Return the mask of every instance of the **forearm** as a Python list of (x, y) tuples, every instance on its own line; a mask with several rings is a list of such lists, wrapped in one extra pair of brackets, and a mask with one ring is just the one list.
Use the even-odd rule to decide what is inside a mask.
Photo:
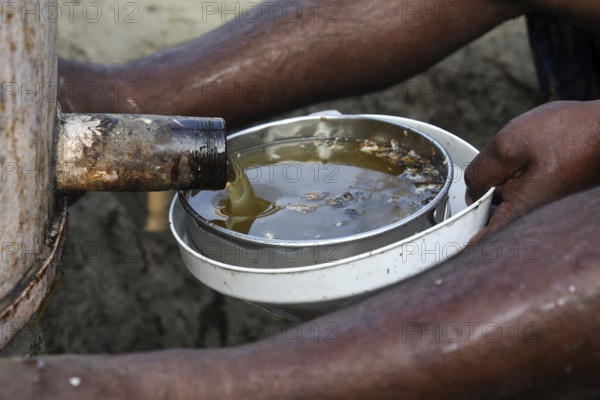
[[(287, 382), (274, 392), (282, 398), (292, 398), (300, 394), (307, 398), (471, 399), (520, 398), (529, 399), (596, 398), (600, 390), (594, 374), (600, 364), (600, 338), (596, 335), (600, 322), (596, 311), (600, 303), (600, 258), (598, 232), (600, 224), (600, 186), (550, 205), (527, 216), (451, 261), (432, 269), (350, 309), (323, 317), (302, 327), (307, 334), (302, 344), (283, 343), (277, 347), (263, 341), (247, 353), (245, 382), (258, 382), (256, 389), (268, 386), (270, 381)], [(312, 339), (313, 329), (333, 325), (340, 329), (333, 337), (335, 344)], [(579, 396), (584, 392), (593, 397)]]
[[(519, 14), (522, 10), (506, 3), (489, 0), (460, 0), (448, 6), (438, 0), (404, 1), (369, 1), (343, 0), (325, 3), (303, 0), (294, 3), (303, 13), (301, 18), (293, 18), (276, 11), (273, 18), (264, 17), (257, 23), (241, 18), (240, 22), (232, 21), (200, 38), (116, 68), (98, 68), (99, 82), (106, 86), (119, 82), (120, 88), (134, 81), (138, 92), (126, 100), (112, 98), (114, 91), (107, 87), (102, 91), (106, 97), (94, 103), (86, 102), (80, 96), (74, 109), (212, 116), (224, 117), (230, 127), (317, 101), (379, 89), (398, 82), (428, 67), (505, 20)], [(77, 79), (76, 73), (66, 73), (67, 79)]]
[(552, 399), (564, 394), (598, 393), (597, 370), (600, 363), (600, 319), (596, 311), (600, 305), (600, 280), (598, 227), (600, 223), (600, 187), (537, 210), (457, 259), (446, 263), (398, 285), (371, 299), (337, 313), (331, 314), (258, 343), (236, 348), (216, 350), (181, 350), (120, 356), (64, 357), (0, 363), (0, 396), (37, 399), (42, 392), (50, 398), (112, 398), (240, 398), (249, 393), (260, 399), (299, 398), (442, 398), (447, 399), (502, 398)]
[(229, 349), (196, 351), (169, 350), (129, 355), (115, 355), (59, 356), (34, 359), (0, 360), (0, 399), (63, 399), (76, 398), (82, 400), (93, 400), (102, 398), (119, 399), (165, 399), (226, 398), (227, 392), (224, 378), (219, 367)]

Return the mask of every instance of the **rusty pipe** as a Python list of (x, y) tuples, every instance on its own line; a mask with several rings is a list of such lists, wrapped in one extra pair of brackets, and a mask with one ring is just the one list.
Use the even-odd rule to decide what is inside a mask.
[(224, 121), (219, 118), (201, 118), (145, 115), (109, 114), (62, 114), (58, 113), (55, 134), (54, 159), (56, 188), (60, 190), (85, 191), (153, 191), (199, 189), (223, 189), (226, 183), (226, 138)]

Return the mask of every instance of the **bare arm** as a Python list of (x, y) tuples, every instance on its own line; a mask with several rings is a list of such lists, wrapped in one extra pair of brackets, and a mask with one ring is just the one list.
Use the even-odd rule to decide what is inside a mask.
[[(569, 197), (533, 212), (459, 258), (402, 283), (367, 301), (301, 326), (301, 335), (296, 331), (243, 347), (214, 350), (175, 350), (133, 355), (77, 357), (67, 356), (28, 360), (0, 361), (0, 397), (30, 399), (44, 394), (49, 398), (226, 398), (239, 399), (251, 393), (253, 398), (326, 398), (487, 399), (504, 398), (555, 399), (569, 393), (579, 399), (596, 398), (600, 392), (596, 373), (600, 364), (600, 319), (597, 310), (600, 305), (600, 234), (600, 188)], [(315, 327), (319, 327), (319, 336), (315, 336)]]
[[(285, 9), (282, 5), (274, 9), (272, 19), (265, 14), (258, 24), (243, 17), (239, 22), (233, 21), (197, 39), (121, 66), (99, 66), (87, 67), (63, 61), (60, 65), (62, 81), (79, 82), (80, 87), (91, 80), (103, 85), (105, 97), (95, 102), (88, 102), (77, 90), (73, 99), (63, 96), (61, 101), (66, 110), (218, 116), (223, 117), (231, 127), (316, 101), (375, 90), (398, 82), (428, 67), (502, 22), (521, 13), (523, 9), (508, 3), (491, 0), (459, 0), (442, 9), (439, 0), (403, 1), (384, 0), (378, 1), (339, 0), (334, 2), (316, 2), (312, 0), (287, 2), (296, 6)], [(117, 80), (122, 88), (134, 81), (138, 92), (128, 98), (113, 99), (110, 87)], [(302, 10), (302, 18), (297, 18), (294, 10)]]
[[(401, 81), (423, 70), (508, 19), (529, 12), (540, 12), (567, 18), (595, 32), (599, 30), (600, 3), (581, 0), (459, 0), (446, 3), (435, 0), (403, 1), (384, 0), (374, 1), (338, 0), (334, 2), (316, 2), (312, 0), (282, 2), (274, 8), (263, 7), (263, 15), (258, 22), (243, 18), (229, 23), (197, 39), (121, 66), (87, 65), (61, 60), (59, 67), (60, 82), (72, 84), (61, 92), (61, 103), (66, 111), (117, 112), (218, 116), (225, 118), (231, 128), (277, 113), (319, 101), (376, 90)], [(102, 86), (103, 98), (92, 101), (80, 91), (90, 81)], [(116, 99), (114, 85), (117, 81), (121, 89)]]

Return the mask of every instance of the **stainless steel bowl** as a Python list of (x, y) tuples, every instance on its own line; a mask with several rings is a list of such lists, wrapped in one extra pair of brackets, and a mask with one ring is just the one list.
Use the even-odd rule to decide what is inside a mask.
[(340, 115), (326, 116), (321, 115), (295, 118), (270, 123), (245, 130), (228, 137), (228, 152), (232, 154), (269, 143), (303, 139), (309, 141), (342, 138), (367, 139), (387, 144), (393, 139), (427, 159), (446, 177), (441, 191), (427, 204), (409, 216), (385, 226), (357, 234), (324, 240), (283, 240), (251, 236), (226, 229), (212, 223), (197, 213), (186, 200), (188, 194), (181, 191), (177, 197), (190, 217), (184, 229), (191, 244), (200, 254), (217, 261), (241, 267), (256, 268), (290, 268), (332, 262), (374, 250), (399, 241), (425, 230), (442, 221), (449, 215), (448, 192), (452, 179), (452, 163), (446, 150), (428, 135), (398, 123), (365, 117)]

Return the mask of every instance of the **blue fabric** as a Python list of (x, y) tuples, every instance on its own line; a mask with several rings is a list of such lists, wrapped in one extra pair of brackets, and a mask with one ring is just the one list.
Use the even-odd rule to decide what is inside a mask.
[(592, 100), (600, 98), (600, 37), (591, 34), (562, 20), (541, 15), (529, 15), (527, 21), (530, 42), (533, 52), (541, 93), (542, 101), (561, 100)]

